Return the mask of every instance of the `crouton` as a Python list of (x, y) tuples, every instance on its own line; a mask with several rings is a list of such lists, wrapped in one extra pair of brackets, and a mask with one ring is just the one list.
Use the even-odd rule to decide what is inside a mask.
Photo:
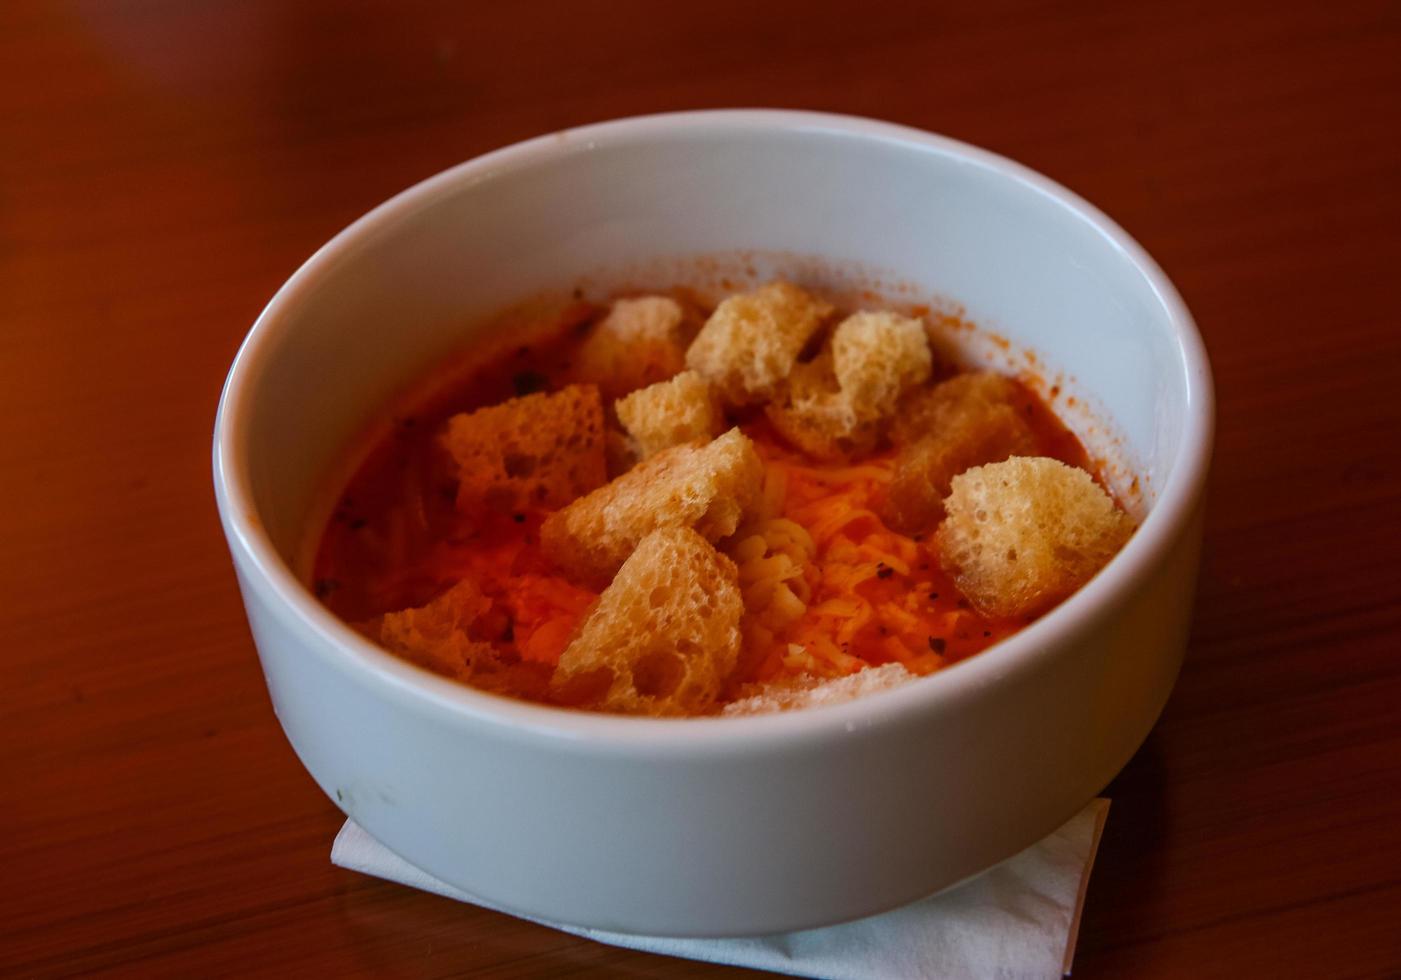
[(773, 425), (791, 444), (820, 459), (836, 461), (872, 451), (880, 439), (882, 422), (891, 415), (905, 390), (928, 379), (932, 360), (921, 322), (891, 313), (858, 313), (842, 321), (835, 329), (830, 343), (810, 362), (796, 364), (784, 382), (779, 385), (765, 411)]
[(605, 454), (608, 479), (616, 478), (634, 467), (640, 461), (640, 453), (635, 441), (626, 433), (610, 427), (605, 431)]
[(695, 715), (709, 711), (737, 660), (741, 639), (739, 625), (743, 610), (734, 564), (690, 528), (671, 527), (654, 530), (640, 541), (561, 656), (551, 687), (560, 702), (615, 712), (654, 715)]
[(892, 441), (898, 446), (907, 445), (932, 432), (959, 424), (959, 420), (982, 412), (996, 405), (1013, 406), (1023, 391), (1014, 379), (992, 372), (982, 371), (961, 373), (934, 386), (916, 390), (903, 400), (891, 426)]
[(599, 391), (595, 386), (572, 385), (555, 392), (528, 395), (450, 418), (441, 442), (457, 464), (459, 475), (457, 505), (465, 511), (484, 507), (503, 510), (520, 510), (536, 506), (557, 508), (603, 484), (607, 480), (602, 407)]
[(597, 384), (606, 399), (615, 400), (637, 389), (671, 377), (685, 368), (686, 347), (695, 328), (689, 328), (682, 305), (663, 295), (616, 300), (606, 316), (594, 326), (577, 351), (570, 376), (578, 382)]
[(687, 370), (666, 381), (658, 382), (634, 392), (617, 402), (615, 407), (619, 420), (635, 441), (641, 457), (646, 458), (670, 447), (698, 440), (711, 440), (723, 431), (724, 419), (723, 412), (713, 396), (708, 382), (696, 372)]
[(932, 358), (922, 321), (889, 312), (861, 312), (848, 317), (837, 326), (832, 336), (833, 365), (837, 383), (855, 417), (862, 421), (883, 419), (893, 412), (901, 396), (910, 388), (927, 380), (932, 370)]
[(976, 468), (955, 477), (946, 503), (947, 517), (936, 535), (939, 560), (964, 595), (984, 614), (1003, 617), (1027, 617), (1039, 614), (1074, 592), (1108, 562), (1132, 534), (1134, 524), (1087, 472), (1046, 457), (1017, 457)]
[(806, 344), (833, 309), (831, 305), (786, 282), (778, 281), (750, 293), (731, 296), (719, 304), (686, 352), (686, 366), (700, 373), (714, 384), (723, 402), (736, 406), (765, 401), (789, 374)]
[(845, 393), (838, 387), (831, 349), (825, 349), (813, 361), (796, 364), (771, 402), (765, 406), (765, 413), (778, 432), (794, 446), (819, 459), (836, 461), (873, 450), (880, 432), (872, 420), (863, 420), (858, 417)]
[(387, 649), (419, 665), (449, 677), (466, 679), (481, 661), (495, 657), (491, 644), (471, 637), (472, 628), (492, 604), (472, 582), (464, 580), (424, 606), (386, 614), (362, 626), (361, 631)]
[[(943, 501), (955, 476), (971, 467), (1000, 461), (1014, 455), (1029, 455), (1036, 451), (1035, 438), (1029, 426), (1010, 404), (992, 399), (997, 383), (990, 380), (968, 384), (961, 375), (935, 387), (920, 406), (929, 425), (918, 438), (899, 449), (882, 516), (893, 529), (911, 535), (931, 530), (944, 517)], [(1014, 391), (1014, 383), (1003, 379)]]
[(708, 444), (688, 444), (661, 451), (616, 479), (546, 518), (541, 531), (541, 546), (556, 565), (578, 581), (596, 588), (606, 585), (644, 536), (661, 527), (692, 527), (711, 543), (731, 534), (761, 494), (764, 467), (749, 439), (736, 428)]
[(726, 716), (756, 715), (840, 703), (875, 692), (893, 688), (914, 679), (914, 675), (896, 662), (863, 669), (854, 674), (828, 679), (806, 676), (796, 680), (775, 682), (763, 685), (750, 685), (741, 691), (745, 696), (726, 705), (721, 713)]

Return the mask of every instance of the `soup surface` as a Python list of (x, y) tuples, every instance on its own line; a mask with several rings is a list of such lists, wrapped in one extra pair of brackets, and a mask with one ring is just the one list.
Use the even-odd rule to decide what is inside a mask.
[[(580, 659), (581, 634), (611, 584), (562, 560), (541, 532), (560, 502), (466, 494), (463, 462), (447, 435), (452, 418), (540, 393), (599, 389), (607, 443), (606, 480), (637, 468), (648, 437), (644, 418), (630, 432), (618, 421), (628, 408), (616, 399), (673, 379), (719, 315), (688, 293), (661, 293), (681, 314), (670, 361), (664, 345), (624, 350), (624, 357), (599, 356), (612, 307), (579, 302), (564, 305), (519, 334), (530, 341), (480, 358), (450, 380), (431, 379), (375, 445), (341, 492), (315, 552), (315, 594), (336, 614), (394, 652), (439, 673), (496, 693), (559, 706), (655, 714), (747, 713), (821, 702), (813, 691), (859, 694), (859, 686), (837, 684), (873, 668), (894, 681), (925, 675), (980, 652), (1018, 630), (1060, 597), (1010, 604), (971, 594), (967, 569), (947, 569), (951, 544), (939, 545), (943, 489), (927, 490), (930, 454), (949, 453), (917, 434), (899, 439), (897, 418), (918, 415), (916, 400), (966, 371), (925, 354), (916, 379), (903, 381), (896, 407), (873, 413), (801, 414), (812, 404), (846, 406), (844, 382), (826, 368), (822, 401), (804, 400), (795, 381), (750, 404), (730, 393), (712, 399), (718, 415), (707, 438), (737, 427), (763, 466), (732, 527), (705, 532), (742, 604), (735, 645), (713, 677), (684, 698), (671, 693), (690, 682), (691, 643), (683, 640), (630, 662), (628, 699), (608, 695), (619, 668), (601, 653), (598, 669), (561, 671), (561, 658)], [(953, 472), (1013, 456), (1051, 459), (1093, 473), (1082, 445), (1030, 388), (1012, 379), (997, 379), (1022, 441), (1012, 455), (992, 445), (954, 453)], [(792, 377), (836, 353), (840, 368), (840, 313), (826, 307), (790, 369)], [(850, 437), (819, 444), (793, 418), (828, 420)], [(714, 371), (695, 380), (706, 391), (719, 391), (725, 382)], [(915, 488), (914, 512), (891, 498)], [(946, 412), (942, 428), (956, 431)]]

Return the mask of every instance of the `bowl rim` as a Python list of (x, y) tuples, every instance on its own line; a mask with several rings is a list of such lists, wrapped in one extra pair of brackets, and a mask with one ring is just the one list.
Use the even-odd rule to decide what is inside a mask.
[[(998, 154), (937, 134), (870, 118), (808, 111), (767, 109), (718, 109), (636, 116), (567, 129), (507, 146), (453, 166), (402, 191), (354, 221), (314, 252), (274, 294), (241, 343), (222, 389), (213, 435), (213, 473), (218, 511), (244, 589), (250, 589), (318, 655), (361, 684), (375, 688), (405, 707), (456, 725), (471, 725), (509, 739), (644, 757), (706, 756), (848, 737), (855, 731), (904, 723), (925, 712), (951, 709), (1006, 676), (1033, 669), (1115, 609), (1153, 570), (1191, 524), (1203, 496), (1212, 452), (1215, 403), (1211, 372), (1202, 338), (1186, 305), (1162, 269), (1128, 233), (1095, 206), (1049, 178)], [(1017, 633), (973, 657), (903, 685), (838, 704), (772, 714), (739, 717), (639, 718), (561, 709), (487, 693), (422, 669), (372, 644), (325, 608), (279, 555), (257, 517), (247, 469), (247, 422), (256, 385), (287, 316), (365, 238), (381, 233), (463, 184), (483, 183), (516, 168), (630, 140), (774, 133), (820, 134), (890, 144), (952, 158), (994, 173), (1050, 200), (1093, 231), (1139, 271), (1166, 312), (1185, 371), (1186, 418), (1176, 460), (1147, 517), (1125, 547), (1079, 591)]]

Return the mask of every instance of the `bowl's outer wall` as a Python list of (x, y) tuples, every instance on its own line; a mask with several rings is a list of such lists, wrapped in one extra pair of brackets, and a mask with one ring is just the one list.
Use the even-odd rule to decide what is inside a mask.
[(781, 750), (682, 760), (658, 752), (610, 753), (562, 740), (550, 752), (508, 737), (498, 725), (423, 715), (385, 698), (381, 689), (341, 670), (257, 587), (244, 582), (249, 617), (278, 715), (300, 758), (322, 787), (353, 819), (412, 863), (495, 904), (544, 919), (613, 930), (663, 935), (732, 935), (785, 931), (872, 914), (940, 890), (1030, 845), (1081, 808), (1127, 761), (1156, 721), (1180, 665), (1197, 557), (1199, 520), (1130, 602), (1084, 633), (1069, 636), (1033, 670), (1007, 676), (950, 709), (858, 729), (827, 745), (795, 743)]
[[(880, 911), (943, 888), (1031, 844), (1074, 813), (1118, 771), (1146, 736), (1171, 690), (1184, 648), (1200, 531), (1200, 486), (1121, 602), (1050, 616), (1022, 635), (1040, 649), (996, 648), (943, 674), (852, 705), (812, 711), (794, 736), (700, 745), (694, 754), (638, 740), (526, 735), (484, 695), (461, 695), (476, 707), (447, 711), (413, 669), (349, 647), (251, 541), (261, 527), (290, 565), (324, 472), (386, 397), (462, 342), (465, 324), (527, 294), (601, 268), (643, 267), (653, 254), (684, 255), (744, 246), (856, 261), (962, 299), (971, 315), (1037, 352), (1106, 411), (1155, 488), (1171, 477), (1195, 399), (1211, 398), (1204, 367), (1195, 378), (1169, 307), (1129, 254), (1064, 202), (1025, 182), (1019, 170), (952, 144), (820, 116), (741, 113), (642, 121), (534, 143), (445, 174), (385, 207), (322, 251), (273, 301), (239, 358), (221, 412), (216, 482), (246, 479), (251, 515), (219, 498), (246, 605), (278, 717), (308, 771), (344, 810), (405, 859), (460, 888), (527, 915), (598, 928), (669, 935), (735, 935), (815, 926)], [(927, 711), (893, 708), (924, 697)], [(844, 721), (824, 731), (823, 715)]]

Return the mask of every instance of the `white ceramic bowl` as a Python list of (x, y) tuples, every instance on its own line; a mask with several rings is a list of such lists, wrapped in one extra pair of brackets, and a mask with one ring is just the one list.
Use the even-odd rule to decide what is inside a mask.
[[(418, 867), (508, 909), (569, 924), (677, 936), (739, 935), (811, 927), (879, 912), (948, 887), (1033, 843), (1076, 812), (1123, 767), (1155, 722), (1176, 678), (1187, 632), (1214, 415), (1208, 365), (1191, 317), (1161, 270), (1123, 231), (1083, 200), (1020, 165), (945, 138), (869, 120), (795, 112), (727, 111), (643, 117), (558, 133), (489, 154), (423, 182), (360, 219), (318, 252), (280, 290), (254, 325), (229, 374), (215, 429), (214, 460), (218, 504), (275, 710), (298, 756), (325, 792), (378, 839)], [(463, 342), (466, 324), (529, 294), (618, 270), (657, 269), (656, 259), (741, 249), (818, 256), (833, 268), (864, 267), (945, 295), (1039, 359), (1115, 425), (1119, 451), (1147, 480), (1148, 516), (1125, 550), (1081, 592), (1010, 640), (933, 676), (845, 705), (749, 719), (654, 720), (580, 714), (497, 698), (430, 675), (371, 646), (320, 606), (293, 571), (324, 476), (387, 397)]]

